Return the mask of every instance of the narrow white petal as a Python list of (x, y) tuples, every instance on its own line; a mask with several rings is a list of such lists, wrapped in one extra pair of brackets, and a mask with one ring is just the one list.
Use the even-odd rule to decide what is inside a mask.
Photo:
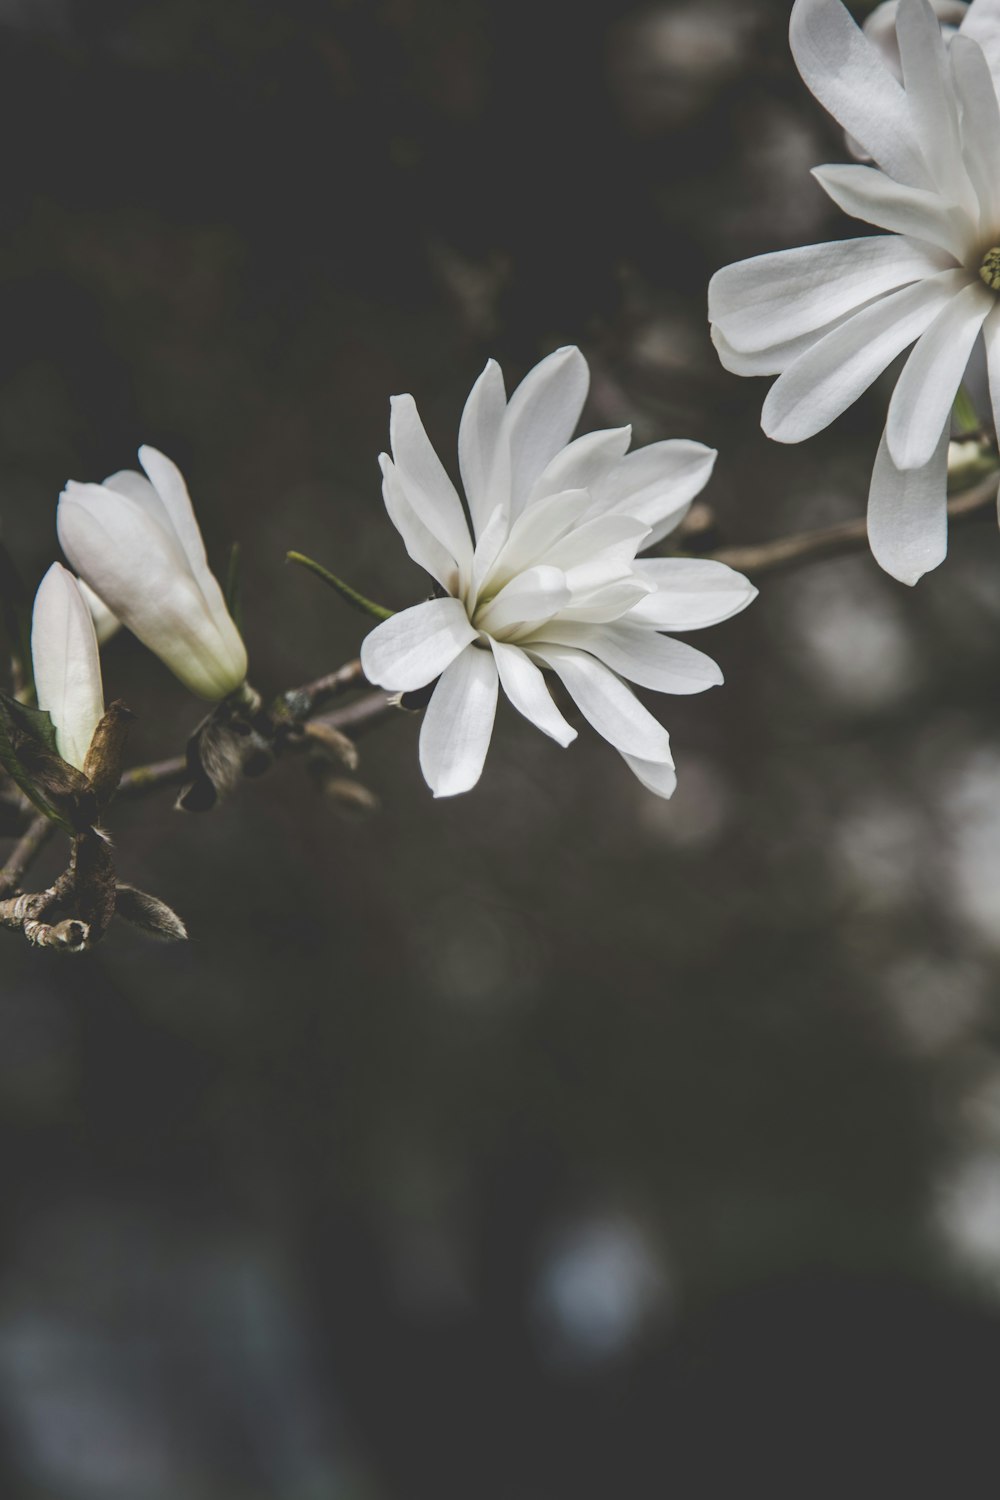
[(656, 585), (656, 592), (647, 596), (630, 610), (627, 620), (663, 630), (687, 631), (717, 624), (742, 611), (756, 598), (758, 590), (746, 577), (722, 563), (707, 559), (665, 558), (636, 561), (636, 572), (645, 580)]
[(561, 449), (546, 467), (532, 489), (529, 506), (543, 498), (564, 491), (592, 488), (627, 452), (631, 438), (631, 425), (616, 429), (598, 430), (578, 437)]
[(563, 537), (576, 527), (591, 505), (592, 499), (589, 491), (580, 489), (560, 492), (533, 501), (514, 521), (505, 544), (495, 560), (496, 573), (501, 577), (508, 577), (538, 561)]
[(953, 296), (967, 283), (968, 273), (956, 269), (890, 294), (831, 332), (786, 369), (771, 388), (762, 411), (762, 427), (768, 436), (781, 442), (798, 442), (814, 435), (847, 409), (872, 383), (901, 351), (916, 340)]
[(1000, 5), (997, 0), (974, 0), (961, 24), (960, 37), (973, 40), (982, 49), (993, 77), (1000, 77)]
[(627, 515), (649, 527), (650, 533), (643, 546), (652, 546), (677, 525), (710, 478), (717, 456), (717, 451), (690, 440), (674, 439), (654, 443), (628, 454), (594, 488), (594, 511)]
[(99, 646), (103, 646), (109, 640), (122, 628), (120, 622), (83, 579), (76, 580), (90, 612)]
[(476, 636), (462, 603), (455, 598), (430, 600), (395, 614), (377, 626), (363, 641), (360, 654), (363, 670), (369, 681), (390, 691), (411, 691), (425, 686), (441, 674)]
[(677, 778), (672, 761), (664, 762), (655, 762), (647, 761), (625, 753), (622, 758), (647, 790), (665, 799), (669, 799), (676, 788)]
[(848, 215), (894, 233), (926, 241), (961, 259), (978, 232), (978, 226), (967, 213), (941, 194), (898, 184), (876, 168), (859, 165), (828, 165), (814, 168), (812, 174), (831, 199)]
[(674, 640), (645, 627), (622, 623), (599, 626), (553, 622), (541, 629), (532, 643), (532, 649), (538, 649), (540, 640), (588, 652), (627, 680), (655, 691), (686, 695), (701, 692), (724, 681), (721, 670), (711, 658), (686, 643)]
[(490, 642), (494, 655), (502, 689), (515, 708), (534, 725), (559, 743), (564, 748), (577, 738), (577, 732), (566, 720), (553, 701), (542, 672), (519, 647), (499, 642), (491, 638)]
[(586, 360), (577, 348), (569, 346), (556, 351), (531, 369), (509, 400), (504, 426), (510, 447), (512, 515), (516, 515), (526, 502), (534, 485), (553, 458), (568, 443), (579, 420), (589, 387), (589, 372)]
[(863, 35), (839, 0), (796, 0), (790, 19), (790, 45), (799, 72), (812, 93), (871, 157), (897, 180), (915, 186), (930, 186), (928, 172), (923, 160), (904, 92), (868, 39)]
[(489, 604), (477, 611), (477, 623), (482, 630), (491, 634), (497, 634), (528, 623), (547, 620), (570, 602), (571, 595), (565, 575), (558, 567), (538, 566), (520, 573), (503, 588)]
[(977, 203), (962, 157), (956, 99), (952, 87), (946, 48), (939, 21), (927, 0), (905, 0), (897, 14), (896, 28), (906, 97), (922, 153), (937, 187), (948, 194), (962, 207), (975, 211)]
[[(980, 203), (980, 229), (983, 234), (993, 237), (1000, 226), (1000, 175), (996, 167), (997, 143), (1000, 139), (1000, 107), (993, 75), (984, 53), (963, 27), (962, 32), (952, 40), (949, 50), (949, 60), (955, 87), (960, 97), (965, 160)], [(997, 44), (993, 54), (996, 70), (1000, 77), (1000, 19), (997, 23)]]
[(577, 622), (589, 624), (602, 624), (621, 619), (630, 613), (641, 600), (649, 596), (654, 588), (633, 569), (627, 576), (615, 579), (585, 592), (574, 591), (572, 603), (559, 612), (558, 619), (563, 622)]
[(470, 645), (445, 671), (435, 689), (423, 719), (419, 740), (420, 763), (425, 779), (436, 797), (452, 796), (470, 790), (480, 779), (494, 724), (498, 692), (498, 676), (493, 657), (489, 651)]
[(901, 582), (912, 585), (943, 561), (947, 551), (947, 456), (949, 432), (947, 424), (929, 461), (923, 468), (900, 471), (893, 463), (886, 434), (882, 437), (872, 473), (868, 505), (868, 536), (873, 555), (882, 568)]
[(620, 752), (660, 763), (670, 763), (669, 737), (667, 733), (616, 675), (593, 657), (579, 650), (553, 645), (531, 646), (531, 652), (557, 673), (584, 716), (596, 731)]
[(1000, 434), (1000, 302), (986, 318), (983, 328), (991, 406), (995, 430)]
[(900, 375), (889, 405), (886, 433), (894, 464), (901, 469), (921, 469), (931, 458), (937, 446), (939, 435), (948, 422), (953, 402), (983, 322), (996, 305), (994, 294), (977, 279), (949, 301), (917, 342)]
[(393, 461), (407, 497), (417, 516), (464, 573), (471, 568), (472, 544), (468, 526), (459, 496), (427, 436), (412, 396), (407, 394), (392, 397), (390, 405), (390, 439)]
[(718, 326), (727, 344), (737, 351), (752, 354), (798, 338), (853, 311), (876, 296), (937, 273), (953, 262), (947, 253), (893, 234), (819, 244), (770, 253), (732, 264), (716, 272), (709, 283), (709, 319)]
[(74, 568), (119, 619), (196, 694), (215, 702), (237, 689), (246, 676), (247, 661), (244, 645), (223, 604), (220, 611), (211, 608), (173, 529), (168, 530), (144, 504), (103, 485), (69, 483), (60, 498), (56, 520), (60, 543)]
[(471, 589), (472, 595), (476, 596), (480, 592), (508, 538), (509, 518), (505, 505), (498, 505), (495, 509), (479, 536), (474, 554)]
[(595, 588), (631, 571), (636, 552), (647, 540), (650, 530), (643, 522), (627, 515), (601, 515), (578, 526), (555, 542), (544, 555), (543, 562), (564, 570), (574, 591)]
[(82, 771), (95, 729), (105, 713), (98, 645), (92, 617), (75, 578), (60, 563), (54, 563), (44, 577), (35, 597), (32, 628), (32, 655), (38, 706), (49, 713), (56, 732), (56, 743), (61, 758)]
[(448, 593), (456, 593), (459, 585), (458, 567), (455, 559), (422, 522), (410, 502), (394, 465), (388, 455), (382, 454), (379, 459), (383, 477), (382, 494), (388, 515), (403, 540), (406, 550), (411, 559), (439, 583)]
[(506, 408), (506, 396), (501, 367), (491, 358), (474, 385), (464, 408), (460, 424), (458, 442), (459, 466), (472, 520), (474, 533), (478, 538), (497, 506), (507, 503), (509, 482), (509, 453), (502, 435), (502, 426)]

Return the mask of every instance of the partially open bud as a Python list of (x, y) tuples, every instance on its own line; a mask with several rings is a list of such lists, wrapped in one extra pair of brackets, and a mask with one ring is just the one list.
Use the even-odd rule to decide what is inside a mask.
[(75, 578), (60, 564), (55, 562), (44, 577), (35, 598), (32, 629), (32, 656), (39, 708), (48, 711), (54, 727), (59, 755), (77, 770), (83, 770), (94, 734), (104, 715), (103, 691), (97, 639), (90, 612)]
[(121, 623), (83, 579), (77, 581), (91, 614), (99, 646), (103, 646), (109, 640), (121, 629)]
[(108, 609), (142, 641), (197, 696), (219, 702), (240, 688), (246, 678), (247, 658), (244, 644), (227, 608), (221, 588), (208, 566), (204, 545), (182, 474), (166, 456), (146, 445), (138, 453), (147, 477), (134, 471), (119, 471), (100, 484), (80, 484), (70, 480), (59, 501), (57, 524), (61, 546), (77, 571)]

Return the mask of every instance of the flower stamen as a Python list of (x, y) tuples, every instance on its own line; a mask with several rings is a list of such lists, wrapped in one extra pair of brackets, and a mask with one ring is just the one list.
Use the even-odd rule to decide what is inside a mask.
[(985, 285), (995, 292), (1000, 291), (1000, 247), (994, 246), (987, 250), (983, 256), (979, 271), (979, 275)]

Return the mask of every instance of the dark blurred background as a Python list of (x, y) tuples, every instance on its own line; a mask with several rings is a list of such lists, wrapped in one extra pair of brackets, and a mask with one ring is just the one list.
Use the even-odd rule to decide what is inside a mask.
[[(724, 666), (724, 689), (654, 705), (674, 736), (680, 787), (669, 805), (651, 798), (594, 734), (564, 752), (503, 710), (482, 784), (471, 796), (435, 805), (418, 774), (415, 721), (400, 719), (363, 742), (362, 778), (383, 801), (378, 817), (346, 823), (293, 763), (201, 820), (173, 813), (168, 796), (112, 814), (122, 875), (177, 905), (193, 932), (189, 946), (157, 949), (123, 928), (92, 958), (62, 962), (7, 937), (0, 958), (0, 1496), (23, 1500), (641, 1500), (658, 1496), (995, 1495), (1000, 1333), (1000, 540), (987, 524), (958, 533), (944, 568), (908, 592), (861, 555), (769, 581), (749, 613), (696, 639)], [(0, 513), (32, 587), (54, 555), (53, 508), (62, 483), (127, 467), (142, 440), (163, 447), (187, 473), (213, 559), (243, 542), (252, 680), (267, 692), (304, 680), (356, 654), (361, 624), (315, 581), (283, 567), (285, 549), (304, 549), (390, 605), (414, 603), (425, 590), (383, 513), (377, 475), (391, 391), (412, 391), (450, 464), (464, 394), (491, 353), (514, 381), (557, 343), (580, 342), (595, 372), (587, 423), (710, 441), (722, 454), (709, 494), (724, 542), (756, 540), (862, 513), (885, 391), (798, 450), (766, 443), (757, 425), (764, 384), (725, 375), (707, 339), (704, 290), (713, 268), (757, 251), (852, 233), (807, 175), (844, 148), (790, 64), (785, 0), (281, 0), (0, 0)], [(141, 714), (131, 749), (137, 762), (177, 751), (200, 710), (133, 640), (118, 638), (106, 651), (105, 683)]]

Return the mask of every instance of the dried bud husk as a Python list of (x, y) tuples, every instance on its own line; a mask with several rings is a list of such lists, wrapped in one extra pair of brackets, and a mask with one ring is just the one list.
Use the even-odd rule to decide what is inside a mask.
[(89, 780), (99, 806), (104, 806), (117, 789), (122, 773), (125, 747), (130, 726), (136, 717), (121, 700), (116, 700), (108, 707), (95, 732), (84, 765), (84, 773)]
[(88, 779), (60, 757), (56, 748), (54, 727), (48, 714), (22, 704), (5, 694), (0, 692), (0, 763), (18, 787), (41, 812), (70, 831), (77, 831), (91, 825), (97, 818), (97, 805)]
[(233, 789), (241, 775), (251, 777), (261, 775), (273, 764), (274, 756), (272, 745), (252, 719), (258, 715), (259, 699), (251, 699), (222, 704), (201, 723), (188, 742), (186, 755), (190, 780), (179, 796), (176, 807), (189, 812), (203, 812), (212, 809), (220, 799)]
[(179, 916), (160, 899), (129, 885), (119, 883), (116, 888), (116, 915), (152, 936), (168, 941), (184, 941), (188, 936), (186, 926)]
[(107, 839), (95, 829), (89, 829), (74, 838), (73, 853), (68, 875), (72, 883), (73, 899), (76, 915), (91, 927), (91, 942), (99, 941), (109, 926), (116, 909), (116, 883), (114, 861)]
[(323, 780), (323, 792), (329, 800), (334, 811), (346, 821), (357, 822), (363, 821), (380, 811), (381, 804), (375, 793), (358, 781), (344, 777), (328, 776)]
[(302, 731), (314, 750), (320, 752), (327, 758), (335, 761), (351, 771), (357, 770), (359, 762), (359, 755), (355, 743), (339, 730), (321, 720), (315, 720), (302, 726)]

